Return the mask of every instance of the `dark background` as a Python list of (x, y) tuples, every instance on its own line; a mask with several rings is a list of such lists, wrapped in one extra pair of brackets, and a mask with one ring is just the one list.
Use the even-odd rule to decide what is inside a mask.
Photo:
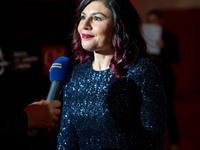
[[(46, 47), (50, 47), (50, 52), (56, 47), (60, 47), (64, 48), (66, 55), (70, 56), (70, 35), (72, 32), (76, 5), (75, 1), (69, 0), (61, 0), (53, 1), (45, 0), (41, 1), (21, 0), (1, 0), (0, 3), (0, 72), (3, 71), (0, 76), (0, 89), (1, 111), (1, 115), (12, 117), (13, 110), (18, 109), (22, 109), (32, 102), (39, 101), (47, 96), (50, 84), (48, 74), (44, 74), (43, 57), (44, 53), (42, 50)], [(42, 130), (38, 132), (38, 130), (31, 130), (27, 133), (30, 135), (26, 138), (28, 145), (27, 149), (56, 149), (56, 145), (57, 127), (53, 131), (47, 132)], [(30, 58), (35, 57), (34, 61), (28, 62), (24, 62), (24, 59)], [(30, 66), (27, 68), (17, 68), (18, 64)], [(49, 63), (52, 63), (55, 56), (52, 56)], [(6, 66), (1, 63), (8, 62)], [(14, 141), (10, 141), (11, 145)], [(2, 146), (6, 148), (6, 145)]]
[[(43, 75), (42, 56), (42, 48), (48, 46), (58, 46), (62, 45), (66, 50), (68, 56), (70, 52), (69, 35), (72, 32), (73, 18), (75, 11), (76, 6), (74, 1), (61, 0), (57, 1), (35, 1), (17, 0), (13, 1), (9, 0), (5, 0), (0, 2), (0, 47), (4, 57), (4, 61), (11, 62), (8, 66), (4, 67), (5, 71), (0, 77), (0, 87), (1, 95), (3, 92), (5, 97), (0, 98), (5, 101), (11, 101), (12, 100), (18, 103), (29, 103), (30, 101), (34, 101), (39, 100), (43, 98), (45, 99), (50, 85), (48, 75)], [(31, 62), (31, 68), (25, 69), (15, 69), (16, 58), (12, 58), (15, 52), (23, 52), (25, 51), (29, 57), (34, 56), (38, 58), (38, 61)], [(4, 90), (6, 86), (10, 90)]]
[[(176, 34), (178, 41), (179, 48), (180, 54), (180, 63), (176, 64), (172, 64), (173, 69), (177, 79), (176, 94), (175, 102), (174, 103), (176, 116), (177, 118), (179, 130), (180, 141), (178, 150), (198, 150), (200, 147), (199, 138), (200, 140), (200, 119), (199, 121), (200, 115), (200, 77), (200, 50), (199, 46), (200, 40), (200, 8), (192, 8), (190, 9), (163, 9), (165, 10), (160, 9), (164, 19), (164, 28)], [(165, 144), (163, 150), (168, 150), (168, 139), (166, 134)]]

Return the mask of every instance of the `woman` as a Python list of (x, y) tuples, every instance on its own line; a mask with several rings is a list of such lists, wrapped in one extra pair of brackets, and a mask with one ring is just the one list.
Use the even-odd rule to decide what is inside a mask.
[(157, 68), (153, 65), (151, 61), (144, 57), (146, 48), (145, 43), (139, 32), (139, 19), (137, 13), (128, 0), (83, 0), (80, 5), (77, 12), (77, 23), (74, 30), (72, 48), (75, 55), (75, 62), (77, 65), (74, 70), (73, 76), (70, 82), (65, 86), (64, 91), (63, 106), (60, 130), (58, 136), (58, 149), (82, 149), (86, 150), (105, 149), (138, 149), (142, 150), (151, 149), (161, 149), (165, 127), (165, 115), (166, 111), (165, 106), (165, 97), (163, 88)]

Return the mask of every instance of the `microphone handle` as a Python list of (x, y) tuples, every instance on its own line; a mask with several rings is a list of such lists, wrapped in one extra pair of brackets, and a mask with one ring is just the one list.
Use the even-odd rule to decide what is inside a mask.
[(57, 100), (61, 90), (63, 86), (62, 82), (55, 80), (54, 79), (51, 83), (50, 89), (49, 90), (48, 95), (46, 99), (47, 100)]

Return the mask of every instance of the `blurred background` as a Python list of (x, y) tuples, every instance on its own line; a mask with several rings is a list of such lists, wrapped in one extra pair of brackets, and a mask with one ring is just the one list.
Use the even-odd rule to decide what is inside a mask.
[[(46, 98), (49, 89), (50, 83), (48, 75), (50, 66), (54, 60), (60, 56), (70, 56), (70, 34), (72, 33), (75, 10), (81, 0), (1, 0), (0, 5), (0, 92), (1, 96), (0, 98), (6, 111), (15, 107), (22, 109), (31, 102), (40, 100)], [(200, 86), (200, 60), (199, 62), (200, 51), (200, 0), (195, 0), (131, 0), (141, 18), (142, 22), (145, 22), (147, 13), (151, 10), (158, 10), (162, 15), (164, 29), (176, 34), (180, 57), (180, 62), (170, 64), (174, 72), (176, 79), (174, 109), (178, 127), (179, 141), (177, 144), (179, 150), (199, 150), (200, 148)], [(57, 130), (37, 135), (34, 131), (29, 131), (29, 149), (56, 149), (56, 138)], [(166, 131), (164, 150), (168, 150), (170, 146), (169, 138), (167, 130)]]
[[(171, 63), (171, 66), (174, 72), (176, 79), (174, 106), (175, 116), (177, 120), (179, 136), (178, 149), (181, 150), (200, 150), (200, 145), (199, 141), (200, 137), (200, 98), (200, 63), (199, 59), (200, 55), (200, 49), (199, 45), (200, 39), (200, 1), (198, 0), (147, 0), (132, 0), (132, 1), (138, 12), (141, 17), (142, 21), (145, 22), (147, 13), (152, 10), (158, 10), (162, 16), (163, 22), (163, 26), (164, 30), (170, 31), (176, 35), (179, 51), (180, 59), (178, 63)], [(168, 133), (166, 130), (166, 137), (165, 139), (164, 150), (168, 150), (170, 145)]]

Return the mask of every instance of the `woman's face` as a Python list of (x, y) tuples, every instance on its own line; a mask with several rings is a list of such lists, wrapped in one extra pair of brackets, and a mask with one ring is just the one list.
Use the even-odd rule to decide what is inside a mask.
[(81, 18), (78, 26), (78, 30), (79, 34), (80, 34), (82, 47), (86, 50), (90, 51), (101, 52), (108, 52), (108, 51), (113, 49), (112, 43), (112, 39), (114, 27), (113, 22), (113, 17), (112, 13), (102, 2), (98, 1), (94, 1), (85, 7), (81, 14)]

